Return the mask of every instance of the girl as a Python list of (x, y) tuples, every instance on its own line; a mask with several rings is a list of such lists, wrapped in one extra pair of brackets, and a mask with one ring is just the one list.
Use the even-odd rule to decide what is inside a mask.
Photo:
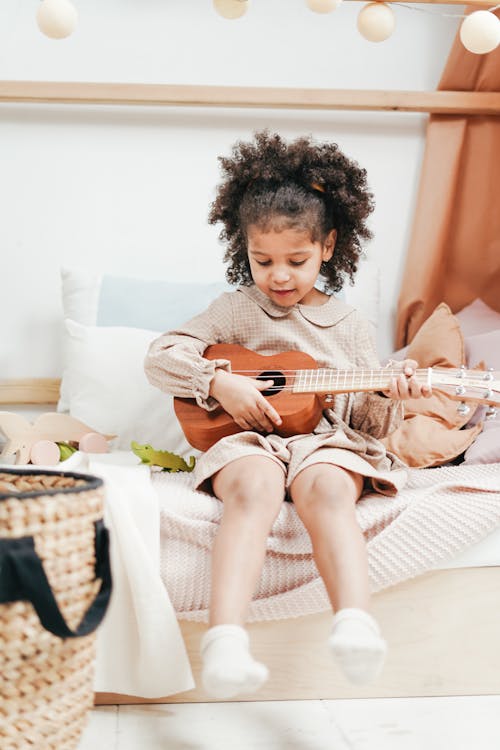
[(366, 544), (354, 511), (364, 489), (393, 495), (406, 483), (405, 466), (393, 455), (387, 453), (380, 439), (396, 428), (402, 419), (402, 399), (431, 395), (412, 375), (417, 363), (407, 359), (386, 393), (338, 394), (312, 433), (283, 438), (272, 432), (282, 419), (262, 393), (271, 384), (233, 373), (227, 360), (204, 360), (206, 346), (216, 343), (236, 343), (266, 355), (292, 349), (306, 350), (324, 368), (379, 368), (369, 326), (356, 310), (330, 295), (354, 277), (362, 250), (361, 241), (371, 236), (365, 222), (374, 205), (366, 184), (366, 172), (331, 143), (317, 144), (307, 137), (287, 144), (278, 134), (257, 133), (253, 141), (237, 143), (230, 158), (220, 158), (224, 177), (208, 220), (223, 225), (220, 238), (226, 241), (227, 280), (240, 286), (233, 292), (222, 294), (209, 308), (179, 329), (163, 335), (152, 343), (144, 367), (151, 383), (176, 396), (195, 398), (200, 407), (210, 410), (221, 404), (243, 431), (219, 441), (199, 458), (195, 471), (196, 486), (208, 487), (223, 503), (223, 518), (213, 547), (210, 620), (201, 644), (203, 685), (211, 696), (222, 699), (257, 690), (267, 679), (268, 669), (252, 658), (244, 620), (264, 563), (267, 536), (285, 498), (292, 501), (311, 539), (315, 563), (324, 582), (334, 614), (329, 646), (345, 676), (357, 684), (375, 679), (382, 669), (386, 648), (377, 623), (369, 611), (369, 588)]

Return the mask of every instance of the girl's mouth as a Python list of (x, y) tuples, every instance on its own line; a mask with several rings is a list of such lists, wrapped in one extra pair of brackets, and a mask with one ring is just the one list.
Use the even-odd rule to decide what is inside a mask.
[(291, 289), (287, 289), (289, 290), (270, 290), (275, 294), (276, 294), (280, 296), (285, 296), (292, 293), (295, 290)]

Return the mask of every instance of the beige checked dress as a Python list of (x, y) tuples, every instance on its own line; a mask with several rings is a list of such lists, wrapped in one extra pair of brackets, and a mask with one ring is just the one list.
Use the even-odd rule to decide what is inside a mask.
[[(218, 404), (209, 394), (209, 385), (217, 367), (231, 371), (228, 360), (206, 360), (202, 355), (207, 346), (217, 343), (239, 344), (266, 356), (290, 350), (307, 352), (322, 368), (380, 368), (370, 326), (355, 309), (332, 296), (321, 306), (297, 304), (290, 308), (277, 305), (254, 286), (240, 286), (236, 291), (222, 294), (204, 311), (179, 328), (164, 334), (152, 342), (145, 360), (145, 371), (150, 382), (165, 392), (180, 397), (194, 398), (201, 407), (211, 411)], [(313, 433), (284, 438), (277, 435), (246, 431), (222, 439), (199, 457), (195, 470), (196, 487), (209, 488), (208, 480), (219, 470), (233, 460), (250, 455), (263, 455), (273, 459), (284, 468), (288, 488), (299, 471), (315, 463), (331, 463), (365, 476), (367, 486), (384, 494), (393, 495), (407, 482), (406, 466), (394, 455), (387, 452), (380, 440), (399, 426), (403, 416), (402, 403), (371, 393), (337, 394), (331, 407), (324, 410), (322, 418)]]

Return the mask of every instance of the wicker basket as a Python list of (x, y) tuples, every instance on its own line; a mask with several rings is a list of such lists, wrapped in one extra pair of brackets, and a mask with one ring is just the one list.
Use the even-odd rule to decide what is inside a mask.
[(93, 680), (95, 649), (95, 630), (105, 614), (111, 591), (108, 534), (103, 524), (103, 494), (102, 479), (86, 475), (46, 471), (0, 470), (0, 750), (69, 750), (77, 747), (93, 700)]

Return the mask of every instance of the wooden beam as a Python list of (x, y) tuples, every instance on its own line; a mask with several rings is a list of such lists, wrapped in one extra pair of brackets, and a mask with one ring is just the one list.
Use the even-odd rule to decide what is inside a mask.
[(495, 115), (500, 113), (500, 92), (441, 91), (422, 92), (412, 91), (341, 90), (294, 88), (208, 86), (186, 85), (25, 81), (0, 81), (0, 102), (77, 104), (169, 106), (327, 110), (354, 110), (420, 112), (447, 114)]
[(60, 384), (61, 380), (57, 379), (40, 378), (38, 379), (24, 379), (6, 380), (0, 381), (0, 405), (15, 404), (56, 404), (59, 398)]

